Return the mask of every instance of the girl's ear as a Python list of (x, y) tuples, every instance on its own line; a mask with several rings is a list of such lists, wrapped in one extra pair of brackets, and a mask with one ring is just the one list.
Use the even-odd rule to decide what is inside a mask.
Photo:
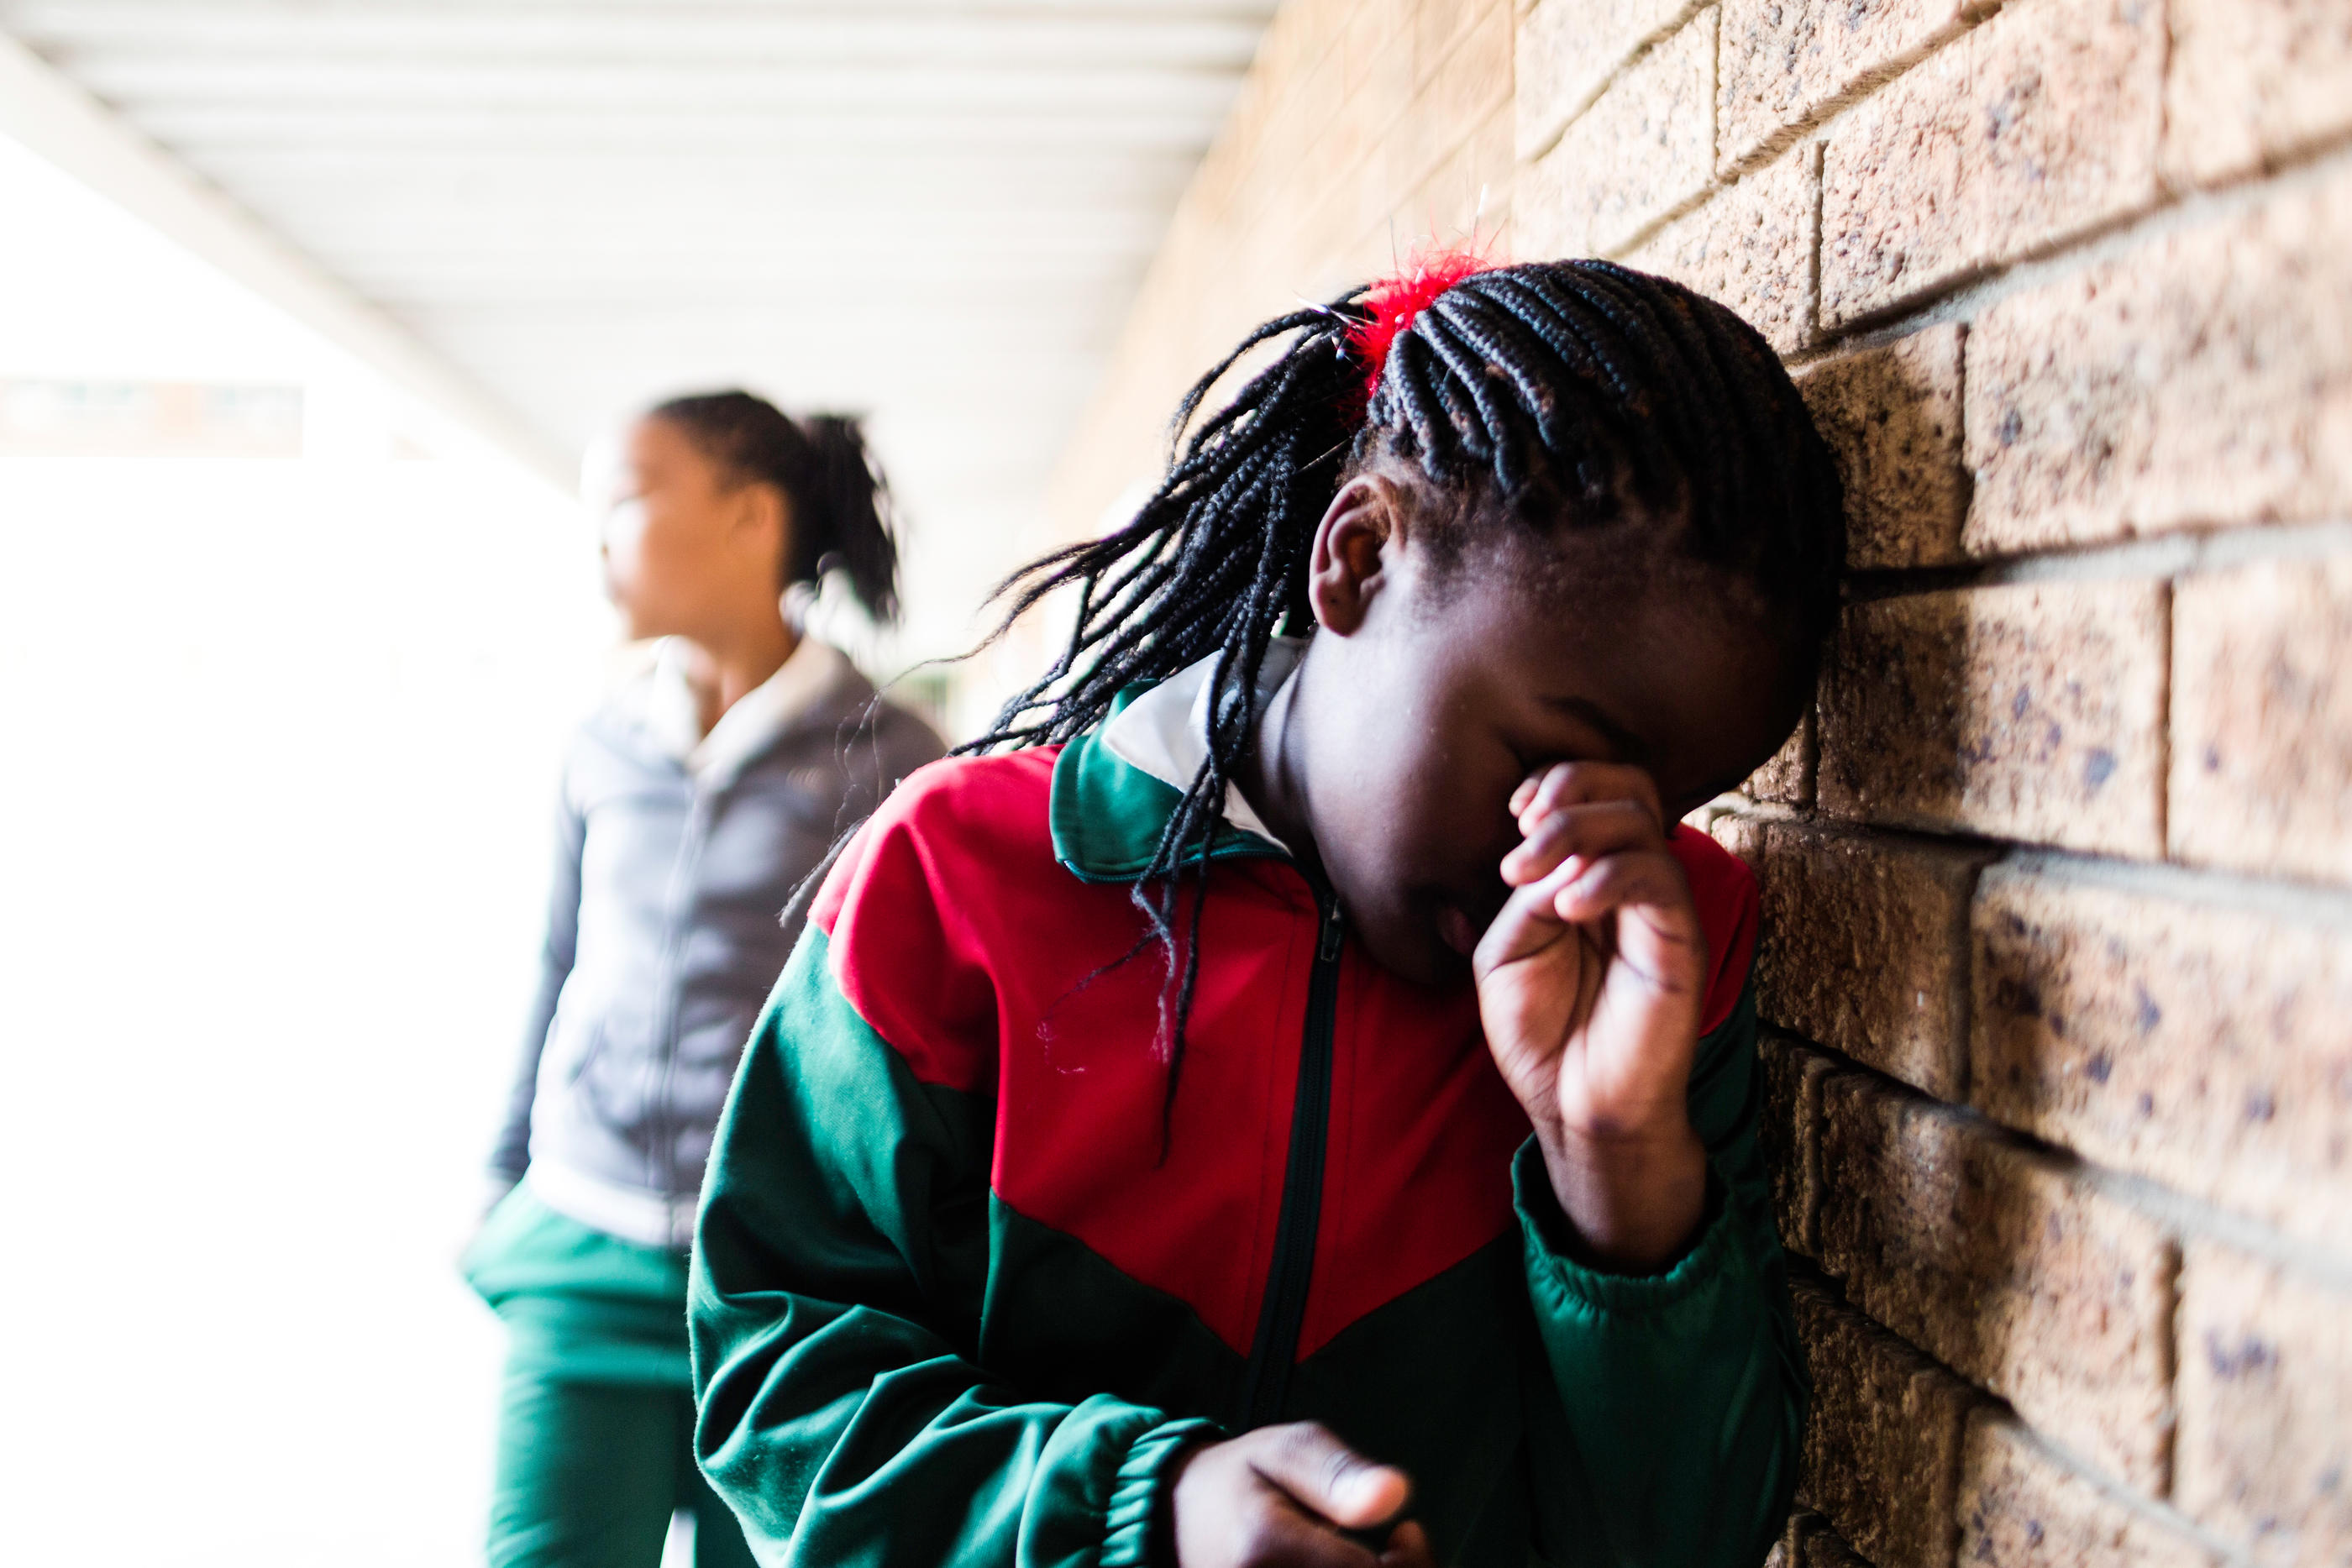
[(730, 529), (739, 549), (748, 555), (771, 562), (779, 580), (791, 557), (792, 507), (780, 486), (768, 481), (752, 481), (741, 484), (736, 495)]
[(1401, 542), (1401, 497), (1395, 485), (1379, 475), (1360, 475), (1341, 486), (1318, 527), (1311, 549), (1307, 587), (1308, 601), (1318, 626), (1343, 637), (1361, 627), (1372, 599), (1385, 584), (1392, 542)]

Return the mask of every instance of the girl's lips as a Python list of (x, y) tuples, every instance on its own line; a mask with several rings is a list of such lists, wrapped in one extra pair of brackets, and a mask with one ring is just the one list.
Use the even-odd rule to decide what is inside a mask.
[(1451, 903), (1440, 906), (1436, 918), (1438, 933), (1446, 945), (1460, 955), (1467, 957), (1473, 951), (1477, 942), (1477, 932), (1467, 915)]

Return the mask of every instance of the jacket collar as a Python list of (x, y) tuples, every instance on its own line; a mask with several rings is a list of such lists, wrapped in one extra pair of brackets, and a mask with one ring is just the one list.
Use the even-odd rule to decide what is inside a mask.
[(695, 700), (683, 674), (683, 653), (669, 638), (654, 646), (650, 664), (616, 695), (620, 714), (659, 753), (707, 788), (725, 789), (792, 732), (810, 726), (835, 727), (874, 697), (873, 688), (839, 650), (814, 636), (803, 635), (794, 651), (768, 680), (738, 700), (706, 736), (699, 733)]
[[(1214, 670), (1222, 655), (1212, 655), (1153, 685), (1129, 688), (1119, 695), (1106, 723), (1066, 744), (1054, 768), (1048, 816), (1057, 859), (1082, 880), (1099, 883), (1135, 882), (1151, 860), (1164, 829), (1207, 756), (1207, 730)], [(1286, 852), (1230, 782), (1221, 819), (1206, 856), (1211, 861), (1250, 856), (1286, 857)], [(1286, 702), (1303, 643), (1279, 639), (1268, 650), (1259, 680), (1261, 705)], [(1197, 864), (1203, 854), (1198, 846), (1188, 850), (1183, 864)]]

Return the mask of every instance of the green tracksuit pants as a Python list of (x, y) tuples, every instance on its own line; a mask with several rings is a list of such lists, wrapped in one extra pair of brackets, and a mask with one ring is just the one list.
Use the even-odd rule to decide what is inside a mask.
[(693, 1401), (687, 1390), (562, 1382), (525, 1365), (509, 1369), (504, 1386), (487, 1555), (491, 1568), (657, 1568), (673, 1511), (688, 1511), (694, 1517), (696, 1568), (748, 1568), (753, 1562), (733, 1514), (704, 1481), (692, 1458)]
[(604, 1235), (546, 1207), (525, 1183), (492, 1211), (464, 1262), (467, 1278), (507, 1322), (510, 1346), (503, 1386), (487, 1555), (490, 1568), (658, 1568), (674, 1511), (693, 1515), (696, 1568), (748, 1568), (753, 1562), (733, 1515), (704, 1481), (692, 1458), (694, 1416), (685, 1328), (686, 1264), (682, 1256)]

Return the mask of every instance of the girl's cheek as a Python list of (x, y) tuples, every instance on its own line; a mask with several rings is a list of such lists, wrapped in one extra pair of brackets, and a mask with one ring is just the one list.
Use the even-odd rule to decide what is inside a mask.
[(617, 504), (607, 516), (601, 536), (607, 586), (617, 596), (625, 593), (641, 580), (647, 518), (642, 501), (629, 501)]

